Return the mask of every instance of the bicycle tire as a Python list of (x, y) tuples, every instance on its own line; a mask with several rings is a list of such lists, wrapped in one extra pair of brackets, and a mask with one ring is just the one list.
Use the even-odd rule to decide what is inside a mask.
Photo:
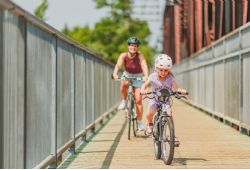
[(133, 118), (133, 133), (135, 138), (137, 135), (138, 127), (137, 122), (137, 118)]
[(130, 140), (131, 126), (131, 117), (128, 117), (127, 122), (128, 120), (128, 140)]
[(132, 101), (131, 97), (128, 96), (128, 116), (127, 114), (128, 118), (128, 140), (130, 140), (131, 134), (131, 128), (132, 114)]
[(174, 154), (174, 129), (172, 119), (169, 117), (167, 117), (167, 121), (163, 124), (162, 129), (162, 139), (163, 139), (161, 143), (162, 153), (162, 158), (164, 162), (166, 165), (170, 165), (172, 162)]
[(153, 143), (154, 141), (154, 151), (155, 157), (156, 159), (160, 159), (161, 157), (161, 141), (159, 139), (159, 123), (157, 123), (157, 120), (155, 115), (153, 119), (154, 125), (153, 134), (154, 138)]
[(132, 110), (131, 114), (132, 112), (131, 116), (132, 120), (133, 130), (134, 137), (135, 137), (138, 135), (136, 134), (138, 129), (137, 121), (137, 117), (134, 111), (133, 112), (134, 107), (134, 103), (132, 100), (132, 109), (130, 110)]

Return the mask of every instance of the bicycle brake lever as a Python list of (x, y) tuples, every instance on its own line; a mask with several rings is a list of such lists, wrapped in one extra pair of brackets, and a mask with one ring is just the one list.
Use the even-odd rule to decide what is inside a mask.
[(174, 96), (178, 99), (179, 99), (183, 98), (187, 100), (189, 99), (185, 96), (177, 95)]
[(189, 99), (185, 96), (181, 96), (181, 98), (183, 98), (187, 100)]
[(179, 99), (183, 98), (179, 95), (175, 95), (175, 98)]
[(153, 97), (151, 98), (147, 96), (143, 97), (143, 101), (145, 99), (153, 99)]

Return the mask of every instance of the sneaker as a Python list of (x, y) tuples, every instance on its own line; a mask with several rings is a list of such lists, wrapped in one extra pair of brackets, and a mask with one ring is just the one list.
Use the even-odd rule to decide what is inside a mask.
[(175, 138), (174, 141), (175, 139), (174, 145), (175, 147), (179, 147), (180, 143), (180, 142), (176, 136)]
[(144, 129), (143, 123), (139, 120), (137, 122), (137, 126), (139, 131), (143, 131)]
[(153, 131), (153, 125), (152, 124), (148, 124), (147, 126), (146, 133), (148, 135), (152, 135)]
[(125, 109), (126, 104), (126, 100), (122, 100), (119, 106), (118, 105), (118, 110), (122, 110)]

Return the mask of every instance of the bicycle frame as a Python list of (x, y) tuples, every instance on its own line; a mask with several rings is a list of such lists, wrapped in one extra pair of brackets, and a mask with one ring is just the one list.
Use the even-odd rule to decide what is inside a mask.
[[(185, 98), (185, 96), (180, 96), (179, 93), (169, 88), (164, 88), (156, 92), (150, 92), (145, 95), (152, 94), (155, 96), (151, 97), (146, 96), (145, 98), (154, 99), (158, 101), (157, 113), (155, 115), (153, 119), (153, 137), (154, 143), (155, 157), (158, 159), (162, 158), (165, 164), (168, 165), (172, 162), (174, 154), (174, 142), (175, 137), (174, 128), (174, 124), (170, 111), (171, 111), (172, 101), (171, 96), (175, 96), (178, 100), (179, 99), (183, 97)], [(186, 95), (188, 94), (187, 92)]]
[[(156, 119), (154, 123), (155, 124), (153, 125), (158, 127), (160, 131), (162, 131), (161, 126), (158, 125), (164, 125), (162, 124), (166, 123), (167, 120), (166, 119), (167, 117), (171, 117), (167, 110), (163, 109), (165, 110), (161, 109), (164, 108), (164, 107), (168, 109), (170, 109), (170, 107), (164, 104), (162, 105), (160, 105), (157, 110), (157, 114), (156, 112), (154, 120), (155, 119)], [(163, 141), (162, 136), (160, 136), (160, 139), (157, 138), (159, 138), (159, 134), (158, 136), (154, 136), (157, 134), (153, 134), (153, 137), (157, 140)]]
[[(127, 94), (127, 104), (125, 109), (127, 113), (127, 114), (126, 118), (127, 116), (128, 126), (128, 139), (130, 140), (131, 128), (131, 124), (132, 122), (133, 132), (134, 136), (136, 137), (137, 127), (137, 116), (134, 110), (135, 104), (135, 99), (133, 90), (132, 81), (133, 80), (141, 80), (141, 78), (132, 78), (124, 77), (129, 80), (130, 80), (128, 89)], [(120, 78), (116, 80), (123, 80)]]

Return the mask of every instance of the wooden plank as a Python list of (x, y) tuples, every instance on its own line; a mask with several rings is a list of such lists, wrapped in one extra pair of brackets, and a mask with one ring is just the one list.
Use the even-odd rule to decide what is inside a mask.
[[(127, 128), (125, 122), (125, 113), (121, 111), (113, 117), (107, 125), (102, 129), (91, 139), (86, 143), (77, 149), (77, 154), (68, 158), (59, 168), (88, 168), (107, 168), (116, 169), (121, 168), (132, 169), (159, 169), (168, 168), (172, 169), (179, 168), (200, 168), (204, 169), (211, 168), (250, 168), (250, 138), (247, 136), (239, 133), (239, 132), (215, 119), (201, 111), (190, 106), (182, 102), (174, 100), (173, 111), (174, 115), (176, 135), (180, 141), (180, 147), (176, 148), (173, 162), (171, 166), (166, 166), (162, 160), (157, 160), (154, 158), (153, 145), (152, 139), (144, 136), (143, 132), (139, 133), (138, 137), (127, 140)], [(143, 108), (148, 108), (145, 104)], [(145, 122), (145, 113), (143, 121)]]

